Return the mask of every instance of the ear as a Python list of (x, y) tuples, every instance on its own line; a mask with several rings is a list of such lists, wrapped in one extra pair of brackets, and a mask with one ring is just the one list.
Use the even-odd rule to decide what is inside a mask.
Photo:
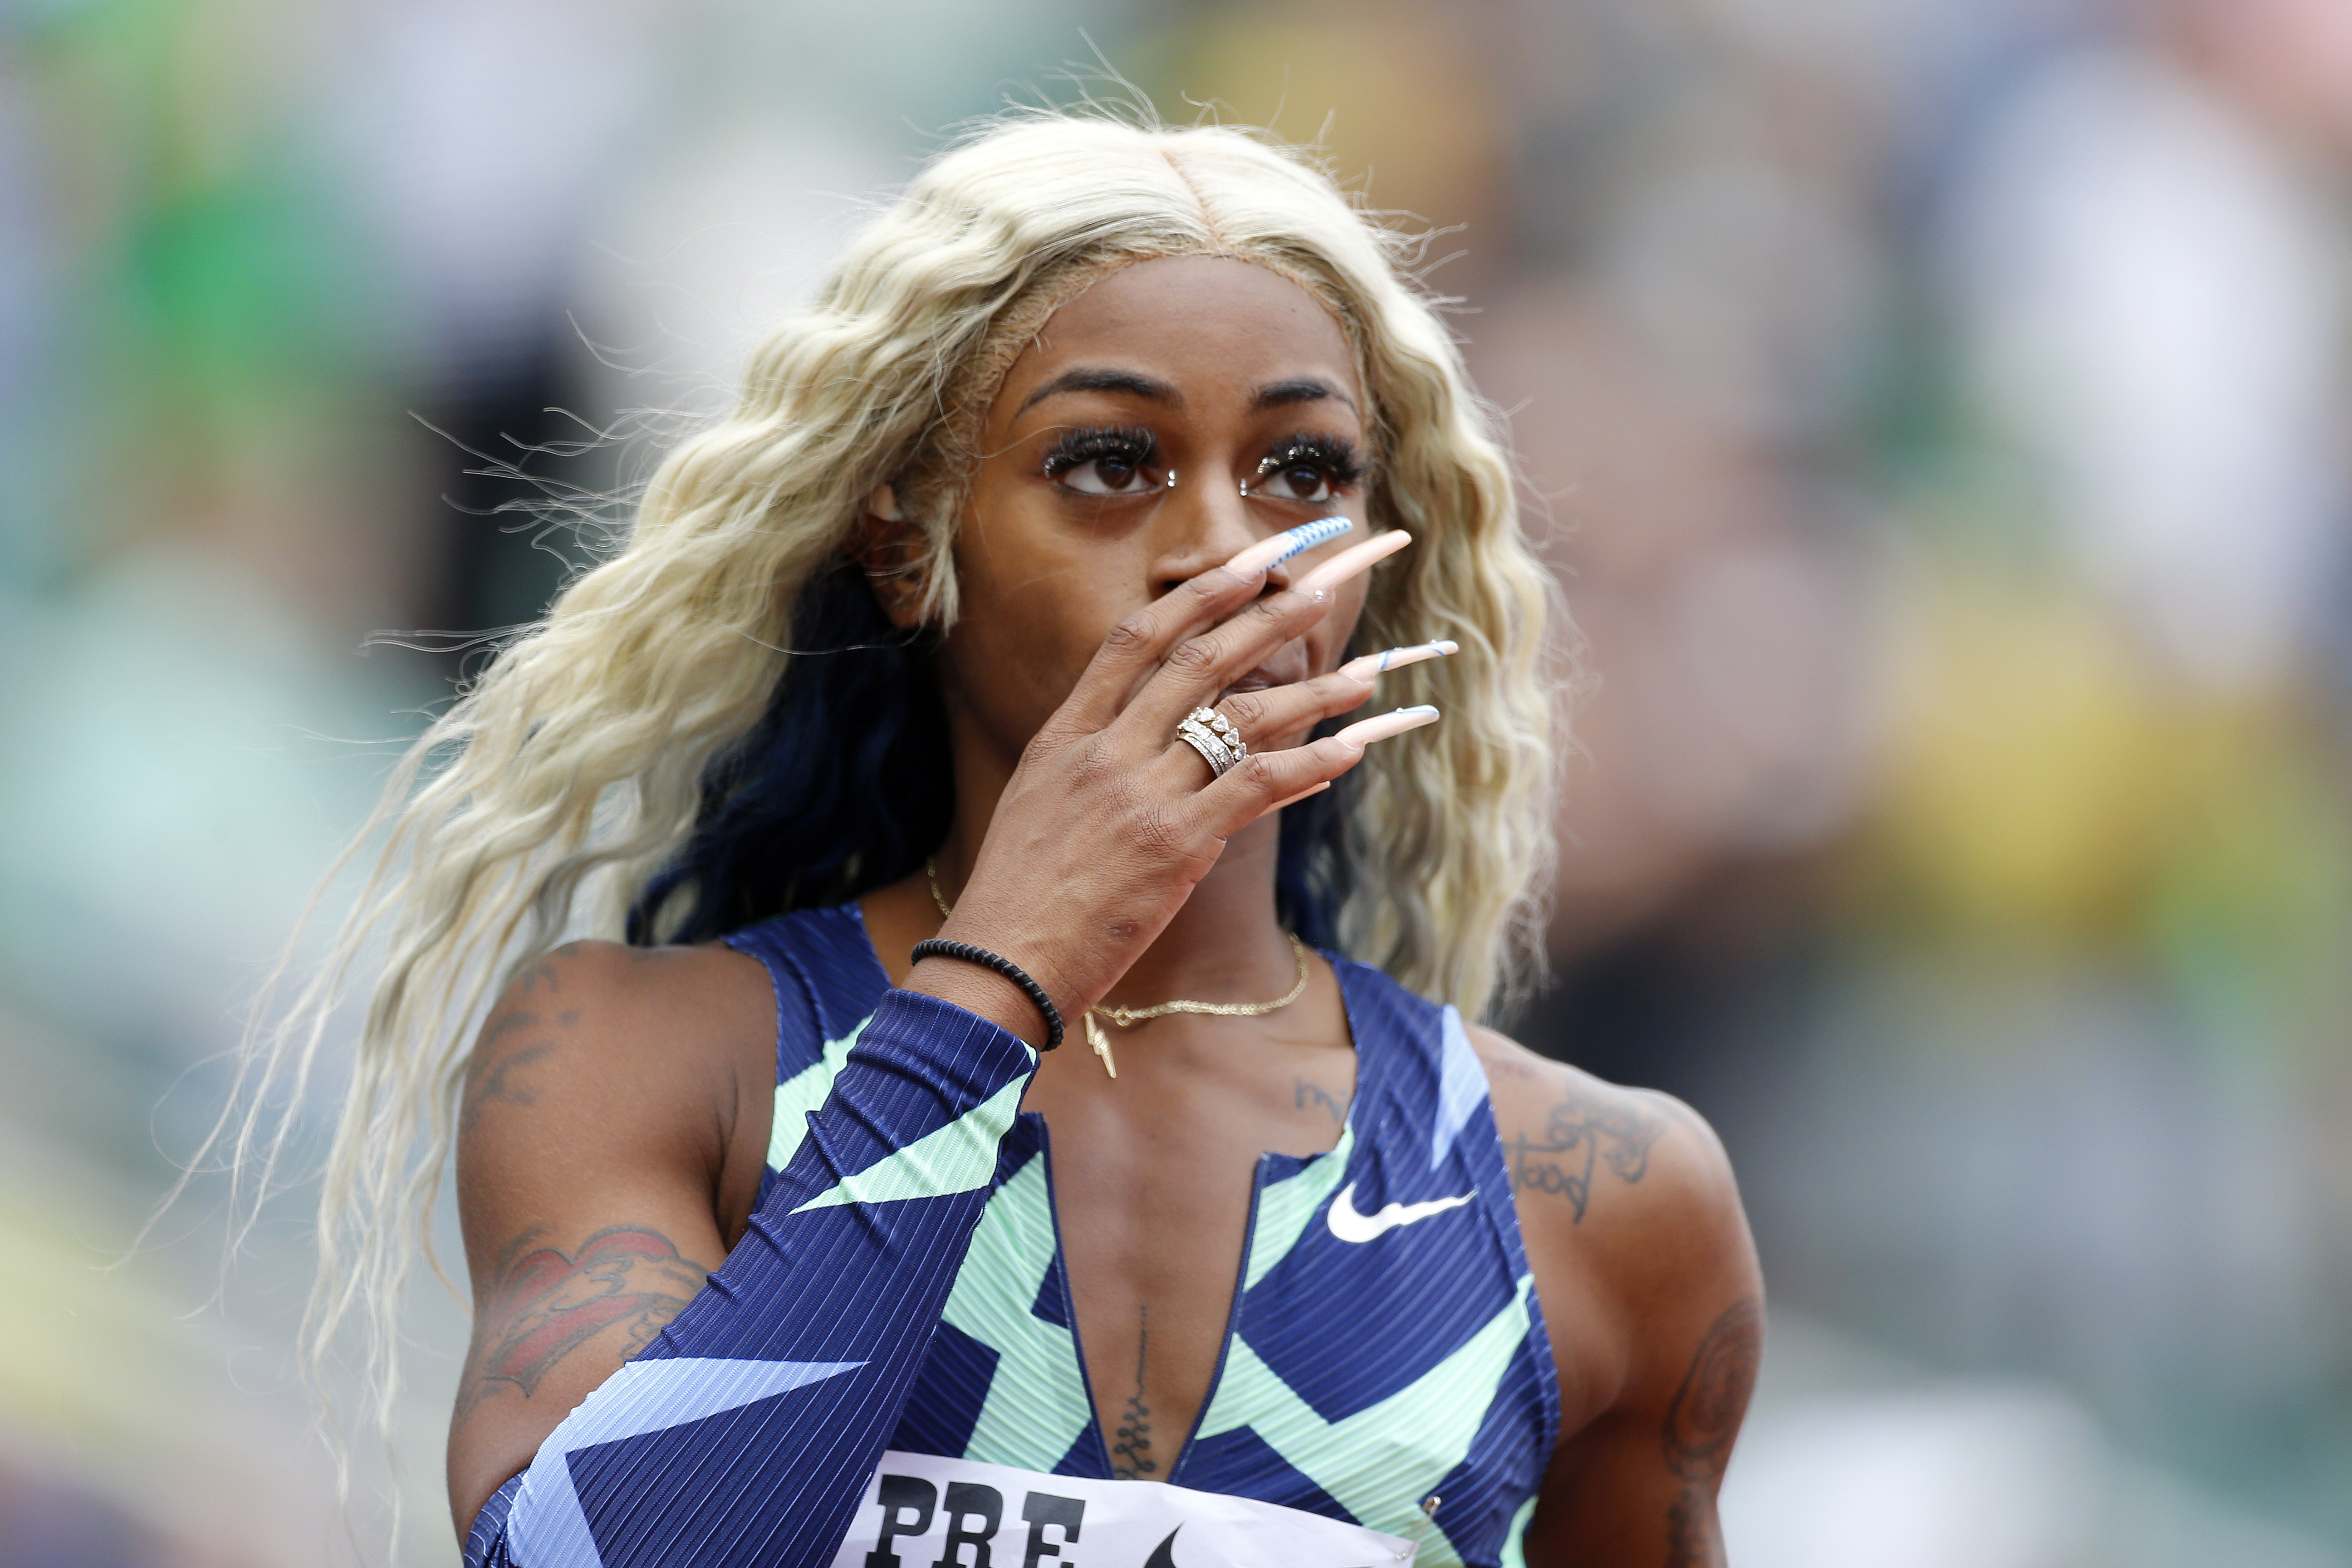
[(909, 631), (921, 624), (924, 584), (919, 570), (923, 555), (920, 531), (905, 521), (892, 486), (884, 484), (873, 490), (845, 547), (863, 568), (876, 599), (893, 626)]

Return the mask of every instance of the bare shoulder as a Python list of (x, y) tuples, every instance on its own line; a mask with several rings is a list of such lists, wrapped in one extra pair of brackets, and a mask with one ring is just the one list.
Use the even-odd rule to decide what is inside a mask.
[(1662, 1296), (1740, 1294), (1754, 1288), (1755, 1258), (1730, 1162), (1711, 1126), (1687, 1104), (1663, 1092), (1614, 1085), (1565, 1063), (1545, 1058), (1490, 1029), (1473, 1026), (1467, 1033), (1486, 1071), (1503, 1152), (1540, 1289), (1546, 1258), (1578, 1274), (1580, 1285), (1640, 1310)]
[(694, 1093), (726, 1065), (746, 1038), (772, 1027), (772, 1011), (757, 963), (723, 948), (677, 947), (646, 949), (584, 940), (552, 951), (520, 970), (488, 1016), (468, 1063), (459, 1114), (460, 1146), (492, 1121), (508, 1134), (540, 1118), (516, 1114), (538, 1108), (561, 1115), (553, 1089), (585, 1115)]
[(494, 1029), (517, 1027), (523, 1017), (559, 1021), (566, 1027), (585, 1027), (602, 1036), (619, 1037), (669, 1021), (706, 1024), (741, 1011), (741, 1002), (766, 986), (757, 962), (720, 945), (640, 948), (609, 941), (582, 940), (559, 947), (518, 971), (491, 1012), (482, 1040), (488, 1044)]
[(635, 949), (607, 942), (580, 942), (556, 950), (521, 969), (489, 1014), (466, 1068), (456, 1129), (457, 1194), (468, 1246), (478, 1268), (528, 1227), (623, 1208), (653, 1187), (699, 1194), (700, 1208), (727, 1229), (749, 1205), (745, 1146), (764, 1142), (766, 1100), (759, 1092), (772, 1078), (774, 1001), (758, 962), (721, 948)]
[(1645, 1211), (1652, 1221), (1693, 1205), (1704, 1210), (1738, 1202), (1729, 1163), (1710, 1125), (1685, 1102), (1660, 1091), (1619, 1086), (1563, 1062), (1543, 1057), (1491, 1029), (1473, 1025), (1467, 1032), (1487, 1076), (1498, 1127), (1511, 1167), (1515, 1188), (1560, 1198), (1571, 1224), (1611, 1217), (1612, 1211)]

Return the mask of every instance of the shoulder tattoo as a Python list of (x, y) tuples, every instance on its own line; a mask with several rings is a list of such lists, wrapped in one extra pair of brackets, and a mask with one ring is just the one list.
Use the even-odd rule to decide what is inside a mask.
[(625, 1358), (643, 1349), (703, 1289), (706, 1271), (679, 1254), (670, 1239), (647, 1227), (615, 1226), (592, 1235), (572, 1255), (549, 1247), (524, 1251), (541, 1232), (528, 1231), (512, 1245), (495, 1287), (478, 1307), (457, 1405), (461, 1415), (503, 1384), (530, 1396), (555, 1364), (589, 1340), (617, 1332), (611, 1343)]
[(560, 1036), (579, 1024), (579, 1011), (536, 998), (562, 990), (557, 963), (544, 958), (522, 972), (510, 990), (507, 1004), (488, 1021), (467, 1065), (457, 1131), (461, 1142), (477, 1130), (486, 1110), (493, 1104), (530, 1105), (537, 1102), (538, 1091), (528, 1071), (555, 1051)]
[(1603, 1166), (1627, 1184), (1638, 1184), (1647, 1172), (1650, 1151), (1667, 1130), (1665, 1119), (1647, 1110), (1630, 1094), (1598, 1095), (1574, 1085), (1550, 1110), (1540, 1136), (1522, 1135), (1504, 1141), (1514, 1190), (1534, 1190), (1563, 1195), (1571, 1205), (1575, 1220), (1580, 1222), (1586, 1214), (1596, 1173)]

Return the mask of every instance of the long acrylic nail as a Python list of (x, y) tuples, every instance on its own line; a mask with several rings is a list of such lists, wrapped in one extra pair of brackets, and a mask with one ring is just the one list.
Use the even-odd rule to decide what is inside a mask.
[(1375, 742), (1394, 736), (1435, 721), (1440, 716), (1439, 710), (1433, 705), (1416, 705), (1399, 709), (1349, 725), (1338, 731), (1334, 738), (1360, 750)]
[(1369, 684), (1381, 672), (1433, 658), (1458, 653), (1458, 644), (1450, 638), (1398, 647), (1360, 657), (1340, 666), (1338, 674)]
[(1331, 787), (1330, 781), (1325, 781), (1265, 807), (1253, 821), (1256, 820), (1318, 794), (1327, 791)]
[(1294, 590), (1309, 595), (1328, 592), (1412, 542), (1411, 534), (1403, 530), (1391, 530), (1351, 547), (1314, 568), (1294, 584)]
[(1254, 576), (1317, 546), (1345, 534), (1354, 524), (1345, 516), (1334, 515), (1303, 524), (1244, 548), (1224, 564), (1226, 570), (1243, 577)]

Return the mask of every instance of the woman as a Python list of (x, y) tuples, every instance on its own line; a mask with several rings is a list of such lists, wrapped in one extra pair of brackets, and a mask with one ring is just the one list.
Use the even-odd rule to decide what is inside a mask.
[[(1608, 1087), (1465, 1021), (1515, 979), (1545, 852), (1551, 737), (1539, 667), (1546, 581), (1517, 536), (1506, 467), (1431, 305), (1402, 281), (1393, 247), (1314, 168), (1246, 133), (1038, 115), (999, 125), (937, 160), (852, 247), (813, 307), (754, 354), (736, 412), (667, 459), (618, 555), (578, 581), (418, 748), (453, 758), (397, 808), (398, 882), (371, 907), (394, 926), (329, 1197), (326, 1314), (387, 1299), (403, 1251), (383, 1215), (417, 1201), (453, 1136), (477, 1321), (449, 1443), (449, 1488), (469, 1562), (524, 1564), (1337, 1562), (1700, 1563), (1720, 1558), (1713, 1506), (1759, 1343), (1757, 1271), (1727, 1165), (1704, 1124), (1670, 1100)], [(618, 942), (553, 942), (599, 883)], [(457, 1035), (501, 956), (508, 983), (469, 1051)], [(1334, 731), (1380, 688), (1392, 712)], [(425, 1162), (402, 1163), (424, 1105)]]

